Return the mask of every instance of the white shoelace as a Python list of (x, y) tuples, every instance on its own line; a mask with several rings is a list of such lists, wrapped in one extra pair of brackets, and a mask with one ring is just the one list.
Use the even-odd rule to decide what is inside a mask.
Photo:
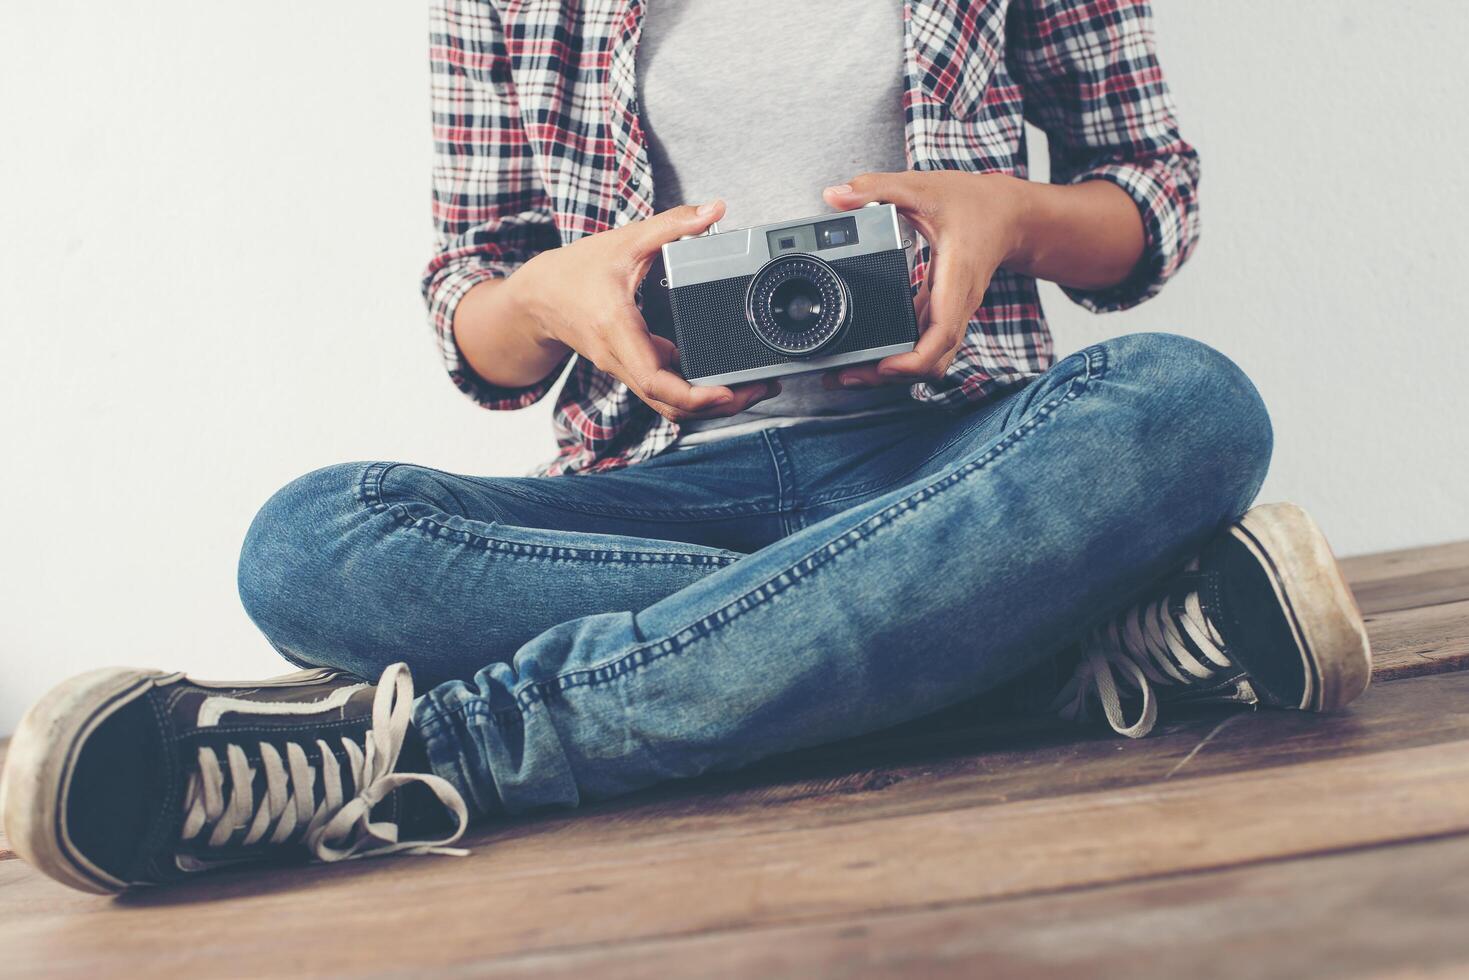
[[(1207, 686), (1223, 672), (1235, 669), (1224, 651), (1222, 638), (1204, 613), (1197, 592), (1189, 592), (1184, 599), (1181, 616), (1175, 617), (1167, 595), (1135, 606), (1092, 631), (1085, 645), (1083, 658), (1070, 680), (1053, 702), (1052, 709), (1068, 720), (1084, 720), (1092, 697), (1097, 699), (1110, 726), (1119, 734), (1133, 738), (1143, 737), (1155, 727), (1158, 708), (1153, 686)], [(1143, 699), (1139, 719), (1128, 724), (1122, 705), (1122, 685), (1136, 691)], [(1241, 681), (1237, 692), (1245, 701), (1254, 698), (1246, 682)], [(1196, 570), (1195, 560), (1184, 571)], [(1184, 631), (1194, 646), (1184, 640)]]
[[(213, 748), (199, 747), (196, 771), (190, 774), (185, 796), (185, 818), (180, 838), (190, 842), (208, 831), (207, 846), (220, 848), (242, 829), (246, 831), (238, 846), (301, 839), (316, 859), (327, 862), (396, 853), (465, 855), (467, 851), (451, 847), (468, 825), (467, 807), (457, 790), (443, 778), (431, 774), (394, 772), (412, 714), (412, 679), (406, 664), (398, 663), (387, 668), (377, 686), (372, 709), (372, 723), (360, 746), (347, 737), (340, 740), (347, 759), (345, 770), (325, 740), (316, 740), (325, 800), (315, 801), (316, 771), (301, 745), (287, 743), (284, 760), (275, 746), (261, 741), (258, 748), (265, 779), (265, 796), (257, 802), (254, 797), (255, 770), (241, 745), (227, 745), (223, 769)], [(438, 841), (400, 841), (397, 823), (369, 819), (373, 809), (395, 790), (416, 782), (428, 788), (457, 820), (455, 832)], [(343, 789), (349, 777), (356, 793), (348, 800)]]

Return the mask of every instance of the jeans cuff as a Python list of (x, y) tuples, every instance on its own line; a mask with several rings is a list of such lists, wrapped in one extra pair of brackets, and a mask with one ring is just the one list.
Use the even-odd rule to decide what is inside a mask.
[(489, 801), (481, 800), (468, 774), (474, 767), (474, 761), (466, 758), (463, 747), (467, 742), (469, 735), (461, 712), (435, 703), (430, 693), (416, 699), (413, 709), (413, 723), (422, 738), (428, 760), (434, 774), (448, 781), (459, 793), (470, 810), (473, 819), (504, 813), (497, 800)]

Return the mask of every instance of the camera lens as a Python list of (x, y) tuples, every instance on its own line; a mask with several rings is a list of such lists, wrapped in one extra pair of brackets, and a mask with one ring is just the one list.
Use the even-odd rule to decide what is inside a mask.
[(803, 278), (793, 277), (779, 284), (772, 292), (770, 303), (771, 312), (783, 328), (790, 330), (802, 330), (813, 317), (819, 317), (822, 311), (822, 301), (819, 285)]
[(757, 337), (771, 349), (790, 357), (810, 356), (833, 343), (842, 333), (848, 320), (849, 296), (845, 282), (827, 262), (807, 254), (780, 256), (766, 263), (752, 278), (746, 294), (746, 316)]

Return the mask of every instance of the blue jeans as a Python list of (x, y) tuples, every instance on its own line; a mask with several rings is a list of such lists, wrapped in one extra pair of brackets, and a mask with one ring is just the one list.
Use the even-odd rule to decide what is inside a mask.
[(1032, 384), (959, 413), (936, 409), (882, 419), (811, 424), (730, 438), (605, 474), (549, 478), (469, 478), (404, 464), (362, 463), (329, 467), (294, 481), (266, 504), (244, 542), (239, 585), (247, 611), (281, 653), (300, 664), (337, 666), (371, 678), (392, 661), (407, 660), (423, 690), (414, 715), (433, 766), (482, 814), (578, 803), (895, 725), (984, 693), (1053, 658), (1083, 630), (1154, 584), (1251, 503), (1267, 470), (1273, 435), (1261, 397), (1236, 365), (1203, 344), (1171, 335), (1135, 335), (1100, 344), (1063, 360)]

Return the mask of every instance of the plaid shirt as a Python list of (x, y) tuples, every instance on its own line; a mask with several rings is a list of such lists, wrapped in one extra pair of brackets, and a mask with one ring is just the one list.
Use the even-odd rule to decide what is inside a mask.
[[(562, 370), (524, 388), (497, 387), (475, 373), (458, 350), (451, 328), (456, 306), (467, 290), (485, 279), (507, 276), (538, 252), (651, 215), (653, 194), (634, 71), (644, 0), (433, 0), (431, 27), (432, 100), (436, 157), (433, 204), (439, 243), (421, 283), (443, 358), (454, 384), (486, 408), (511, 410), (532, 404), (552, 388)], [(1197, 154), (1179, 135), (1172, 101), (1156, 58), (1146, 0), (906, 0), (904, 9), (906, 91), (902, 103), (909, 167), (1026, 175), (1025, 120), (1048, 134), (1052, 180), (1061, 184), (1097, 179), (1112, 181), (1135, 199), (1145, 223), (1147, 251), (1134, 276), (1117, 287), (1099, 291), (1068, 290), (1072, 298), (1096, 312), (1124, 309), (1154, 295), (1187, 258), (1198, 238)], [(912, 398), (942, 406), (983, 399), (1042, 373), (1052, 362), (1052, 346), (1034, 279), (999, 270), (947, 375), (938, 383), (913, 385)], [(678, 429), (585, 359), (575, 358), (554, 412), (559, 455), (540, 471), (553, 474), (611, 469), (649, 458), (675, 443)], [(921, 277), (928, 256), (920, 255), (914, 278)]]

